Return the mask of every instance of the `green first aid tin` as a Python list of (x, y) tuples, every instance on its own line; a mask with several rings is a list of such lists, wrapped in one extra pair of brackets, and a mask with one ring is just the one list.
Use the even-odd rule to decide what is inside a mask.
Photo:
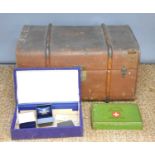
[(98, 103), (93, 104), (92, 111), (92, 126), (94, 129), (117, 130), (139, 130), (143, 129), (143, 127), (141, 115), (137, 104), (129, 103), (122, 103), (117, 102), (113, 103), (112, 102), (108, 104), (103, 102), (102, 104), (96, 104)]

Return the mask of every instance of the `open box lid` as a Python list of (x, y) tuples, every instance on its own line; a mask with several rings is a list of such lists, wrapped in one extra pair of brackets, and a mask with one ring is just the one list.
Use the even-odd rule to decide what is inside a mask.
[(15, 69), (14, 72), (15, 92), (17, 105), (18, 104), (22, 105), (25, 104), (36, 104), (67, 103), (72, 103), (76, 102), (79, 103), (80, 101), (80, 68), (76, 67), (72, 68), (68, 68), (47, 69)]

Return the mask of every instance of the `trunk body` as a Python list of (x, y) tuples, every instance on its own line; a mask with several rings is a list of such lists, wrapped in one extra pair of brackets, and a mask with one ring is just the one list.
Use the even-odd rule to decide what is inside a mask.
[(138, 67), (140, 54), (138, 44), (129, 26), (125, 25), (121, 26), (107, 26), (103, 25), (101, 26), (51, 26), (50, 29), (46, 26), (24, 26), (19, 39), (17, 46), (16, 55), (17, 67), (66, 67), (81, 66), (82, 70), (82, 100), (131, 100), (135, 99), (136, 84)]

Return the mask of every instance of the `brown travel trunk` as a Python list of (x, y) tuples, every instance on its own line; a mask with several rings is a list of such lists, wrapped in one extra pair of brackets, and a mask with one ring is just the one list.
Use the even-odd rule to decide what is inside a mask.
[(18, 43), (17, 42), (16, 57), (17, 67), (69, 67), (80, 66), (82, 69), (82, 100), (105, 100), (107, 101), (112, 100), (131, 100), (135, 99), (135, 95), (137, 75), (140, 53), (138, 44), (129, 26), (125, 25), (113, 26), (107, 26), (103, 24), (100, 26), (54, 26), (50, 24), (47, 26), (24, 26), (21, 33)]

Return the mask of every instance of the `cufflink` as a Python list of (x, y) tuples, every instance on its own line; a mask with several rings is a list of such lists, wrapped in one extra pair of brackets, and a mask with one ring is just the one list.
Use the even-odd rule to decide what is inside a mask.
[(50, 105), (44, 105), (42, 106), (38, 106), (36, 110), (37, 112), (37, 125), (41, 127), (44, 126), (48, 126), (53, 124), (54, 120), (51, 107)]

